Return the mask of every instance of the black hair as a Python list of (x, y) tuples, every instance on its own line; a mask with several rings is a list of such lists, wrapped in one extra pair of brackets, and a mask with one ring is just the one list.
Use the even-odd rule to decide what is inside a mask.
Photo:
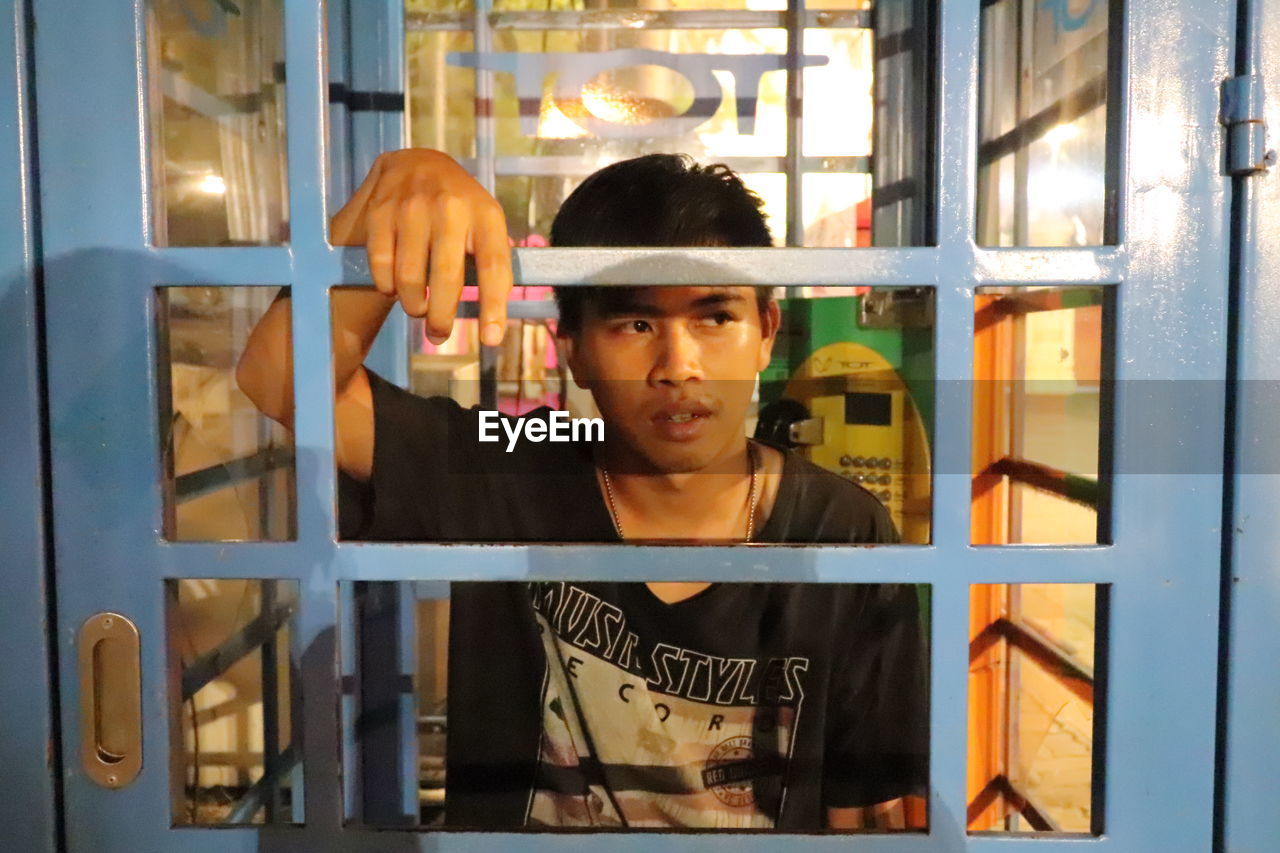
[[(745, 186), (736, 172), (722, 164), (701, 166), (685, 154), (652, 154), (611, 164), (590, 175), (566, 198), (551, 226), (550, 244), (557, 247), (771, 247), (772, 237), (766, 224), (760, 197)], [(558, 334), (575, 334), (581, 328), (584, 301), (599, 298), (602, 287), (556, 288), (555, 294), (560, 316)], [(763, 311), (772, 295), (772, 288), (757, 287), (757, 301)]]

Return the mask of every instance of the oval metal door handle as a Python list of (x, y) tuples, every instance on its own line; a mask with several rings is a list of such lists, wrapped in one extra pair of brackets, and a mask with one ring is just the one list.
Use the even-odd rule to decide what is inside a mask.
[(102, 612), (92, 616), (82, 624), (78, 640), (81, 764), (87, 776), (102, 787), (117, 789), (130, 784), (140, 772), (142, 761), (142, 733), (140, 655), (140, 640), (137, 628), (126, 616), (112, 612)]

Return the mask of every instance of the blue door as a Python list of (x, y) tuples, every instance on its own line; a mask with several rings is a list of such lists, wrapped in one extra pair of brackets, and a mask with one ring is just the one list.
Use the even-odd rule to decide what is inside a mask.
[[(762, 250), (516, 250), (517, 285), (732, 283), (932, 290), (935, 308), (929, 533), (914, 544), (882, 548), (398, 545), (338, 541), (329, 323), (331, 290), (371, 283), (363, 251), (330, 246), (325, 225), (376, 147), (401, 144), (394, 121), (364, 120), (398, 95), (397, 75), (363, 65), (381, 32), (398, 64), (400, 10), (393, 3), (247, 2), (176, 0), (65, 3), (33, 0), (35, 92), (46, 331), (66, 839), (68, 850), (549, 850), (570, 847), (790, 850), (855, 843), (868, 849), (933, 851), (1082, 843), (971, 832), (967, 777), (971, 590), (985, 584), (1097, 584), (1098, 667), (1087, 688), (1103, 712), (1094, 739), (1092, 844), (1123, 851), (1209, 850), (1213, 828), (1231, 181), (1223, 175), (1218, 83), (1232, 74), (1234, 3), (1210, 0), (1187, 10), (1156, 2), (937, 3), (934, 22), (876, 42), (880, 57), (923, 56), (900, 73), (926, 101), (914, 184), (904, 158), (841, 156), (836, 166), (900, 194), (873, 225), (873, 248), (822, 246), (805, 238), (802, 124), (796, 113), (771, 171), (788, 174), (785, 247)], [(351, 704), (362, 688), (348, 665), (361, 639), (403, 630), (404, 597), (378, 602), (363, 582), (404, 581), (429, 601), (446, 581), (609, 580), (921, 584), (930, 590), (930, 752), (926, 831), (895, 835), (570, 835), (361, 828)], [(1097, 544), (977, 547), (972, 535), (975, 306), (981, 296), (1040, 287), (1100, 292), (1112, 311), (1105, 411)], [(199, 318), (226, 317), (230, 336), (242, 335), (284, 287), (291, 293), (296, 422), (291, 436), (177, 394), (181, 346), (226, 367), (228, 354), (198, 335)], [(1044, 237), (1032, 215), (1014, 213), (1002, 231), (985, 175), (1008, 147), (1010, 192), (1053, 193), (1071, 186), (1037, 181), (1019, 135), (1036, 138), (1106, 102), (1096, 221), (1068, 221), (1069, 240)], [(1102, 81), (1038, 110), (1033, 90), (1008, 130), (987, 126), (988, 72), (998, 7), (1041, 23), (1024, 29), (1027, 51), (1105, 31)], [(488, 147), (483, 127), (504, 80), (492, 39), (506, 9), (479, 2), (462, 10), (411, 8), (420, 31), (470, 27), (453, 66), (473, 76), (475, 149), (458, 153), (494, 188), (502, 169), (536, 168)], [(214, 761), (210, 738), (220, 712), (194, 698), (232, 663), (245, 663), (260, 691), (252, 775), (193, 787), (226, 790), (226, 802), (191, 802), (191, 754)], [(184, 65), (184, 56), (238, 47), (237, 63), (252, 85), (231, 93)], [(198, 418), (225, 429), (245, 452), (178, 459), (176, 449)], [(231, 612), (208, 614), (222, 632), (175, 624), (215, 591), (239, 584)], [(183, 506), (223, 498), (237, 505), (235, 529), (200, 529)], [(784, 55), (802, 55), (803, 2), (752, 19), (791, 34)], [(377, 354), (394, 380), (413, 336), (402, 325)], [(411, 777), (418, 757), (404, 733), (387, 751)], [(203, 752), (183, 714), (208, 724)], [(189, 360), (181, 369), (185, 388), (204, 387)], [(880, 26), (912, 4), (881, 3)], [(179, 141), (222, 167), (175, 155)], [(406, 803), (421, 792), (399, 776)]]

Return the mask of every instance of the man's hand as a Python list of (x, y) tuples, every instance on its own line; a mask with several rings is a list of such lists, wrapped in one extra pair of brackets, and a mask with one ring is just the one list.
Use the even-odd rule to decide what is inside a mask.
[(426, 318), (427, 334), (436, 343), (450, 336), (463, 286), (465, 254), (474, 255), (480, 296), (480, 335), (482, 343), (495, 347), (501, 342), (505, 328), (506, 302), (512, 287), (511, 259), (505, 218), (500, 204), (455, 161), (441, 152), (425, 149), (408, 149), (380, 154), (362, 185), (331, 221), (331, 242), (336, 245), (366, 245), (373, 280), (379, 292), (397, 298), (407, 315)]

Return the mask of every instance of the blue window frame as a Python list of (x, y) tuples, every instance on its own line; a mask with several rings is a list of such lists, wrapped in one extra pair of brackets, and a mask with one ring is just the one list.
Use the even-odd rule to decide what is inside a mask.
[[(291, 242), (287, 247), (151, 248), (144, 127), (143, 3), (83, 2), (71, 16), (57, 0), (32, 0), (40, 173), (55, 545), (58, 561), (59, 672), (66, 761), (65, 826), (70, 850), (337, 850), (341, 849), (554, 850), (577, 844), (647, 850), (656, 839), (633, 836), (363, 833), (343, 829), (335, 673), (337, 596), (341, 580), (580, 579), (653, 580), (900, 581), (932, 585), (930, 828), (927, 836), (879, 837), (669, 835), (659, 841), (667, 849), (787, 850), (853, 844), (868, 850), (932, 851), (1076, 844), (1080, 841), (989, 838), (965, 835), (965, 714), (969, 584), (1032, 582), (1109, 584), (1111, 600), (1104, 835), (1087, 843), (1125, 852), (1209, 848), (1212, 820), (1224, 404), (1219, 394), (1152, 429), (1141, 399), (1126, 390), (1126, 380), (1217, 383), (1226, 379), (1229, 196), (1220, 168), (1216, 81), (1230, 69), (1232, 2), (1206, 0), (1192, 17), (1152, 0), (1131, 0), (1117, 33), (1125, 48), (1117, 178), (1118, 246), (1064, 249), (982, 249), (974, 246), (979, 0), (950, 0), (941, 6), (937, 60), (937, 246), (899, 249), (639, 250), (517, 250), (518, 284), (679, 284), (690, 256), (723, 271), (697, 283), (931, 286), (937, 294), (937, 378), (933, 545), (890, 549), (692, 548), (390, 545), (335, 542), (328, 289), (369, 281), (363, 253), (326, 244), (326, 16), (319, 0), (286, 0), (287, 111)], [(970, 380), (975, 286), (1092, 284), (1118, 290), (1112, 546), (976, 549), (969, 545)], [(139, 414), (157, 409), (152, 294), (157, 285), (289, 285), (293, 294), (298, 510), (296, 542), (252, 543), (163, 543), (157, 425)], [(184, 577), (296, 579), (307, 825), (299, 829), (170, 829), (162, 581)], [(126, 612), (141, 630), (143, 771), (121, 791), (101, 789), (79, 773), (75, 631), (88, 616), (110, 608)], [(1175, 467), (1148, 474), (1128, 466), (1155, 442)]]

